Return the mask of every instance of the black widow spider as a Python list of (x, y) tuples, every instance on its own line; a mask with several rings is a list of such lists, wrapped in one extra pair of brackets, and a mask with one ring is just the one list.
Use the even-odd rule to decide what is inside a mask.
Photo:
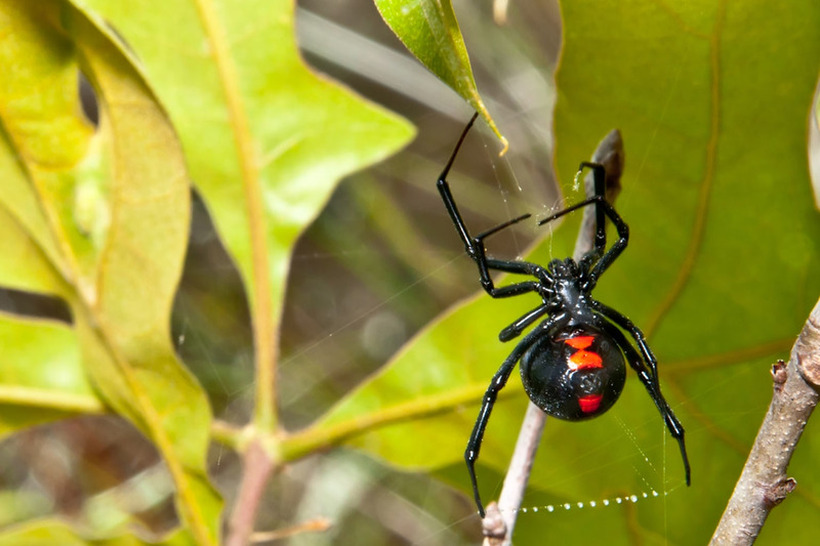
[[(519, 336), (527, 327), (546, 316), (541, 322), (518, 343), (491, 380), (465, 452), (465, 457), (479, 514), (483, 518), (485, 514), (478, 488), (475, 469), (484, 433), (497, 396), (519, 360), (522, 382), (531, 401), (550, 416), (571, 421), (590, 419), (606, 412), (620, 396), (625, 382), (624, 356), (636, 373), (660, 412), (671, 434), (679, 444), (685, 470), (686, 484), (690, 485), (690, 468), (684, 442), (684, 429), (661, 394), (658, 378), (657, 362), (640, 329), (621, 313), (593, 299), (591, 293), (599, 278), (628, 245), (628, 227), (605, 197), (605, 170), (602, 164), (585, 162), (580, 164), (578, 175), (586, 168), (593, 170), (595, 195), (539, 221), (539, 226), (588, 205), (595, 204), (595, 246), (577, 262), (571, 258), (563, 260), (554, 259), (546, 267), (520, 260), (502, 260), (486, 257), (484, 238), (531, 216), (524, 214), (476, 236), (471, 236), (459, 212), (446, 179), (461, 146), (477, 115), (465, 127), (437, 183), (440, 194), (468, 254), (477, 264), (482, 287), (492, 298), (504, 298), (535, 292), (544, 302), (499, 332), (499, 341), (506, 342)], [(490, 275), (490, 270), (531, 276), (536, 278), (496, 288)], [(614, 224), (620, 238), (606, 251), (605, 217)], [(637, 350), (628, 340), (622, 330), (633, 337)]]

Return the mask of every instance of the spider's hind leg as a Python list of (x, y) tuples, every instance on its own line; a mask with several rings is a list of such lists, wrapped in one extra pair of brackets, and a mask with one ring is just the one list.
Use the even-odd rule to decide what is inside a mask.
[[(684, 467), (686, 484), (690, 486), (691, 478), (691, 471), (685, 444), (685, 432), (683, 427), (668, 404), (661, 392), (658, 377), (656, 358), (646, 343), (642, 331), (627, 318), (616, 311), (596, 301), (594, 307), (606, 320), (601, 321), (602, 327), (613, 339), (623, 351), (630, 365), (637, 374), (660, 413), (671, 435), (678, 442)], [(630, 333), (640, 350), (640, 354), (627, 339), (616, 325)]]
[(488, 422), (499, 392), (503, 389), (517, 363), (527, 350), (546, 332), (560, 322), (566, 320), (566, 315), (552, 317), (527, 334), (516, 346), (500, 367), (493, 377), (484, 395), (479, 413), (465, 451), (465, 458), (473, 489), (474, 497), (480, 516), (484, 519), (485, 513), (480, 496), (475, 470), (475, 464), (478, 459), (481, 445)]

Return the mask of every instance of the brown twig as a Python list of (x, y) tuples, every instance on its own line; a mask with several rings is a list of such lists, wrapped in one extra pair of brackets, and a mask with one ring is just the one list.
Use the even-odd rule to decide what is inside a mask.
[(808, 419), (818, 402), (820, 382), (820, 301), (817, 302), (794, 345), (787, 365), (779, 361), (772, 369), (774, 385), (772, 401), (740, 477), (711, 541), (712, 545), (748, 545), (755, 541), (770, 511), (786, 497), (796, 486), (797, 482), (786, 474), (787, 467)]
[[(530, 472), (546, 420), (546, 414), (539, 408), (530, 402), (517, 439), (516, 446), (502, 488), (498, 503), (492, 502), (487, 506), (486, 515), (482, 522), (482, 527), (485, 538), (484, 546), (510, 545), (517, 516), (529, 478)], [(606, 172), (606, 199), (612, 204), (621, 190), (620, 178), (623, 171), (625, 158), (621, 134), (616, 128), (601, 141), (592, 157), (592, 161), (604, 165)], [(592, 249), (595, 232), (595, 212), (593, 207), (586, 207), (572, 258), (577, 261)], [(585, 191), (587, 196), (594, 195), (594, 184), (591, 172), (585, 179)]]
[(254, 532), (250, 538), (250, 542), (254, 544), (280, 540), (304, 533), (309, 532), (323, 532), (331, 528), (332, 524), (330, 520), (324, 517), (317, 517), (287, 528), (272, 531), (260, 532)]
[(229, 546), (247, 546), (252, 533), (256, 515), (263, 493), (269, 477), (273, 469), (273, 462), (271, 457), (264, 449), (259, 438), (254, 438), (247, 447), (244, 456), (242, 477), (236, 501), (229, 522), (229, 532), (225, 544)]

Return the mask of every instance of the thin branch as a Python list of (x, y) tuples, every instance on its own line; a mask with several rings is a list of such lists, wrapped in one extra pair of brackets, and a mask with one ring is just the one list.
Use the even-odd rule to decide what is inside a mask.
[(229, 533), (225, 543), (229, 546), (246, 546), (252, 534), (256, 516), (266, 484), (274, 467), (274, 463), (270, 454), (266, 452), (261, 440), (258, 436), (249, 445), (244, 455), (242, 477), (234, 507), (229, 523)]
[(255, 431), (251, 426), (239, 427), (219, 419), (212, 420), (210, 429), (212, 441), (217, 442), (239, 453), (244, 453)]
[[(487, 505), (486, 516), (481, 522), (485, 538), (484, 546), (510, 545), (518, 512), (520, 508), (529, 478), (530, 472), (546, 420), (546, 414), (530, 401), (518, 438), (498, 502)], [(620, 178), (623, 171), (625, 158), (620, 131), (614, 129), (601, 141), (592, 157), (592, 161), (604, 165), (606, 172), (606, 199), (613, 204), (620, 191)], [(595, 233), (595, 211), (593, 207), (586, 207), (572, 258), (577, 261), (592, 249)], [(587, 196), (594, 196), (594, 184), (591, 171), (585, 179), (585, 191)]]
[[(412, 421), (450, 411), (463, 405), (480, 402), (485, 389), (483, 385), (469, 385), (464, 387), (453, 389), (443, 394), (434, 394), (426, 396), (419, 396), (410, 401), (396, 404), (360, 417), (351, 418), (332, 425), (315, 424), (301, 431), (295, 432), (280, 440), (280, 457), (282, 461), (293, 461), (315, 452), (334, 447), (351, 438), (379, 428), (401, 422)], [(500, 392), (498, 400), (516, 395), (512, 389)]]
[(280, 540), (304, 533), (311, 532), (322, 532), (326, 531), (332, 527), (331, 521), (324, 517), (318, 517), (287, 528), (272, 531), (262, 532), (256, 532), (251, 535), (251, 542), (253, 544)]
[(772, 369), (774, 385), (772, 401), (736, 487), (711, 541), (711, 545), (750, 545), (755, 541), (770, 511), (784, 499), (796, 486), (797, 482), (786, 474), (787, 467), (806, 424), (818, 401), (820, 382), (820, 300), (810, 315), (793, 347), (788, 365), (779, 361)]

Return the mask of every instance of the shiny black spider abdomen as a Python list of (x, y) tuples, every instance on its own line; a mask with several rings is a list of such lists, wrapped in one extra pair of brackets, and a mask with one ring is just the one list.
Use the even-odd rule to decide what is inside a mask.
[[(582, 162), (577, 173), (588, 167), (593, 170), (595, 195), (537, 222), (541, 225), (586, 206), (595, 205), (595, 230), (594, 247), (579, 260), (554, 260), (545, 266), (521, 260), (499, 260), (487, 256), (483, 240), (491, 234), (530, 217), (527, 213), (475, 236), (470, 234), (458, 210), (446, 178), (466, 135), (478, 114), (467, 125), (437, 182), (437, 186), (446, 208), (468, 254), (478, 265), (480, 284), (492, 298), (502, 298), (531, 294), (541, 297), (541, 303), (502, 330), (498, 337), (503, 343), (517, 338), (529, 327), (536, 324), (516, 345), (493, 377), (484, 395), (480, 411), (465, 451), (465, 457), (479, 514), (484, 517), (475, 471), (475, 466), (489, 418), (499, 392), (506, 384), (515, 366), (520, 362), (522, 380), (527, 394), (533, 403), (552, 416), (571, 421), (589, 419), (603, 414), (616, 402), (624, 386), (626, 362), (633, 369), (655, 404), (672, 436), (677, 440), (683, 461), (687, 486), (690, 482), (690, 469), (684, 441), (684, 430), (661, 393), (658, 377), (657, 360), (648, 345), (643, 332), (624, 315), (593, 298), (592, 292), (599, 278), (628, 245), (629, 228), (605, 197), (606, 172), (602, 164)], [(526, 276), (530, 279), (499, 287), (495, 286), (490, 270)], [(607, 250), (605, 221), (608, 217), (617, 231), (618, 238)]]
[(578, 421), (592, 418), (603, 414), (616, 402), (624, 387), (626, 374), (625, 363), (621, 350), (604, 332), (590, 325), (580, 325), (556, 328), (535, 342), (520, 358), (520, 371), (524, 388), (532, 402), (549, 415), (563, 420)]

